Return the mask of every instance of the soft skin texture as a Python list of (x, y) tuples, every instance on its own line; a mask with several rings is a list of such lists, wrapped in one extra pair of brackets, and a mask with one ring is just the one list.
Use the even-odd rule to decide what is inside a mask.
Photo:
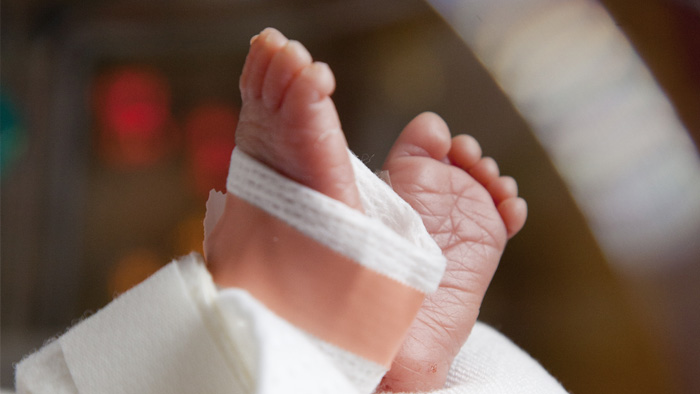
[(327, 64), (312, 61), (311, 54), (298, 42), (289, 40), (275, 29), (267, 29), (253, 39), (240, 81), (240, 86), (243, 102), (236, 135), (236, 145), (250, 155), (290, 178), (355, 208), (360, 208), (359, 195), (355, 185), (351, 165), (346, 153), (347, 145), (334, 104), (330, 97), (335, 88), (335, 79)]
[(472, 136), (460, 135), (453, 138), (447, 126), (441, 118), (432, 113), (423, 113), (407, 125), (390, 152), (383, 169), (388, 171), (393, 189), (422, 215), (425, 226), (441, 248), (448, 261), (447, 270), (438, 291), (427, 297), (406, 339), (380, 389), (386, 391), (427, 391), (441, 388), (453, 359), (468, 336), (476, 321), (484, 294), (496, 269), (507, 240), (521, 229), (527, 216), (526, 202), (517, 196), (517, 185), (512, 178), (500, 175), (496, 162), (490, 158), (484, 158), (479, 144)]
[[(473, 138), (466, 136), (451, 137), (446, 125), (436, 114), (425, 113), (419, 116), (406, 127), (393, 148), (385, 165), (397, 193), (416, 209), (448, 260), (447, 272), (438, 291), (426, 300), (382, 386), (385, 390), (408, 391), (428, 390), (441, 387), (450, 364), (474, 325), (483, 296), (494, 272), (508, 237), (516, 233), (524, 223), (527, 209), (524, 200), (517, 198), (517, 186), (511, 178), (499, 176), (498, 167), (492, 159), (481, 157), (481, 149)], [(253, 39), (240, 82), (243, 103), (236, 135), (237, 147), (287, 177), (338, 200), (357, 210), (362, 210), (350, 162), (346, 152), (347, 145), (331, 95), (335, 88), (335, 79), (327, 65), (313, 61), (307, 50), (297, 42), (289, 40), (276, 30), (266, 29)], [(236, 205), (227, 202), (223, 215), (206, 241), (207, 261), (214, 280), (225, 287), (230, 279), (230, 264), (246, 253), (245, 247), (231, 242), (228, 236), (239, 223)]]
[[(335, 88), (335, 78), (326, 64), (313, 61), (307, 50), (298, 42), (289, 40), (275, 29), (267, 28), (251, 40), (251, 45), (240, 80), (242, 107), (235, 136), (237, 147), (249, 155), (291, 179), (340, 201), (353, 208), (361, 210), (360, 200), (347, 150), (347, 145), (334, 104), (330, 97)], [(206, 258), (214, 279), (219, 285), (226, 286), (231, 284), (231, 263), (247, 253), (245, 246), (230, 241), (230, 237), (240, 225), (241, 209), (229, 197), (220, 220), (205, 241)], [(246, 223), (247, 226), (256, 226), (260, 223)]]

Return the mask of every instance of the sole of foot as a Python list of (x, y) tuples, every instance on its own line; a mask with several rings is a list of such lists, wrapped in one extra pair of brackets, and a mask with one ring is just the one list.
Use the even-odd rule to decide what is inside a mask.
[(446, 272), (438, 290), (427, 297), (390, 370), (380, 386), (380, 391), (407, 392), (435, 390), (442, 387), (451, 363), (468, 336), (476, 321), (483, 297), (495, 271), (507, 241), (523, 227), (527, 214), (527, 204), (518, 195), (517, 184), (512, 178), (500, 175), (497, 163), (492, 158), (482, 157), (481, 145), (472, 137), (463, 134), (452, 138), (448, 127), (440, 117), (432, 113), (423, 113), (407, 125), (391, 150), (384, 166), (389, 175), (392, 188), (420, 214), (427, 229), (439, 245), (448, 261)]

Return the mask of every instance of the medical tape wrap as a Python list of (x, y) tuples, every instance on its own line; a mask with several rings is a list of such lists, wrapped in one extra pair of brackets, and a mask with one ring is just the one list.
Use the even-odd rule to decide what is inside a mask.
[[(445, 258), (420, 222), (420, 217), (397, 195), (350, 152), (349, 153), (366, 213), (355, 210), (340, 202), (286, 178), (238, 149), (234, 149), (231, 159), (227, 188), (230, 193), (274, 216), (300, 232), (340, 254), (365, 267), (424, 293), (431, 293), (437, 289), (445, 269)], [(406, 217), (407, 213), (414, 215), (409, 235), (398, 233), (406, 230), (401, 222), (396, 222), (397, 217)], [(370, 200), (367, 196), (376, 195), (377, 190), (382, 197), (382, 201)]]

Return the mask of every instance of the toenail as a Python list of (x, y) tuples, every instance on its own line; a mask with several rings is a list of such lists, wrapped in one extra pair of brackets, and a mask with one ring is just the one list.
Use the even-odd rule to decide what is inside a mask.
[(275, 32), (277, 31), (271, 28), (266, 28), (261, 35), (264, 33), (264, 41), (267, 43), (272, 43), (279, 40), (281, 35), (281, 33)]
[(315, 61), (313, 64), (314, 69), (320, 72), (332, 72), (329, 65), (327, 63), (318, 61)]

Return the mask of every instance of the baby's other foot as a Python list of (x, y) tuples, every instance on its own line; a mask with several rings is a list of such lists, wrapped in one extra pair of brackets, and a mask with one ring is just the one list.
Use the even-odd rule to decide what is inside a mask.
[(447, 269), (438, 290), (427, 297), (392, 366), (380, 386), (380, 391), (407, 392), (435, 390), (442, 387), (451, 363), (465, 341), (476, 321), (484, 294), (496, 269), (507, 240), (521, 230), (527, 215), (527, 204), (517, 196), (517, 184), (512, 178), (500, 176), (496, 162), (490, 158), (482, 158), (480, 146), (474, 138), (464, 134), (451, 138), (448, 127), (440, 117), (432, 113), (423, 113), (407, 125), (390, 152), (384, 167), (388, 172), (392, 188), (420, 214), (427, 229), (439, 245), (447, 259)]

